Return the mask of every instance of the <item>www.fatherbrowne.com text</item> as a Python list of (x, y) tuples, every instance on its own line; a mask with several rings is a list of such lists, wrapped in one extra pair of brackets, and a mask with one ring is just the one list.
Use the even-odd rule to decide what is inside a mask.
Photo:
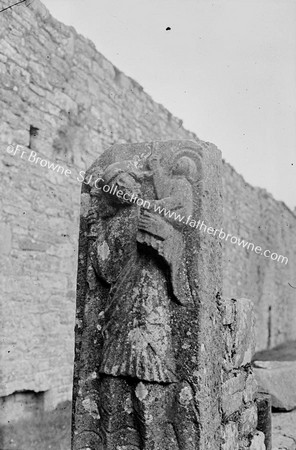
[[(110, 186), (107, 184), (103, 185), (104, 181), (101, 177), (95, 180), (85, 180), (86, 171), (80, 170), (76, 180), (81, 183), (89, 184), (91, 182), (97, 189), (101, 189), (105, 192), (120, 197), (129, 202), (135, 203), (139, 206), (159, 214), (170, 219), (172, 219), (220, 239), (237, 245), (248, 250), (254, 251), (258, 255), (262, 256), (281, 263), (288, 264), (288, 258), (284, 256), (263, 248), (229, 233), (227, 233), (222, 229), (216, 229), (205, 224), (203, 220), (196, 221), (192, 216), (183, 216), (162, 206), (154, 204), (152, 208), (149, 200), (144, 200), (134, 194), (130, 195), (118, 189), (115, 185)], [(6, 152), (14, 156), (17, 154), (22, 159), (27, 159), (28, 162), (45, 167), (55, 172), (68, 177), (72, 174), (71, 170), (60, 165), (49, 161), (37, 155), (32, 149), (29, 155), (26, 147), (19, 145), (9, 145)]]
[(101, 187), (98, 184), (104, 182), (103, 178), (98, 178), (95, 182), (96, 187), (103, 190), (105, 192), (123, 199), (129, 202), (134, 203), (146, 209), (151, 210), (167, 218), (172, 219), (208, 234), (231, 243), (255, 252), (257, 254), (281, 263), (288, 264), (288, 258), (282, 255), (280, 255), (267, 249), (263, 250), (261, 246), (256, 246), (252, 243), (224, 231), (223, 228), (217, 229), (206, 225), (203, 220), (196, 221), (191, 215), (187, 216), (183, 216), (162, 206), (153, 204), (151, 208), (150, 200), (144, 200), (134, 194), (130, 195), (117, 188), (115, 184), (110, 185), (106, 184)]

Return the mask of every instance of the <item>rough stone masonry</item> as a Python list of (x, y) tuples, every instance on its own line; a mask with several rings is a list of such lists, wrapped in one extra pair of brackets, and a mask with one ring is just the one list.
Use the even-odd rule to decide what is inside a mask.
[(257, 387), (249, 364), (254, 350), (252, 303), (247, 300), (236, 301), (221, 299), (222, 277), (221, 247), (217, 239), (164, 214), (157, 213), (154, 208), (159, 205), (184, 216), (199, 217), (217, 227), (222, 223), (221, 178), (221, 155), (215, 146), (201, 142), (183, 141), (161, 141), (138, 144), (121, 144), (113, 146), (96, 160), (87, 173), (87, 181), (82, 188), (77, 297), (76, 348), (74, 377), (72, 450), (134, 450), (138, 449), (165, 450), (206, 450), (259, 448), (256, 441), (263, 445), (264, 435), (255, 432), (257, 423), (257, 412), (254, 396)]

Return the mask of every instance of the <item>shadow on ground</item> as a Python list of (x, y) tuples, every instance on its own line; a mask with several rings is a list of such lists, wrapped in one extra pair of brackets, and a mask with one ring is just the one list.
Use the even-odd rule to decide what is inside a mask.
[(36, 419), (18, 421), (17, 423), (2, 427), (0, 431), (0, 450), (70, 450), (70, 437), (71, 415), (71, 402), (64, 402), (58, 406), (55, 410), (36, 416)]

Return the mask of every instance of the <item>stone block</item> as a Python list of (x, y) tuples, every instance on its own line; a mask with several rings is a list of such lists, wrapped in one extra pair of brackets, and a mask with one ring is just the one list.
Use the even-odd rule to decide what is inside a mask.
[[(229, 359), (230, 361), (233, 349), (233, 336), (231, 331), (228, 327), (226, 330), (225, 328), (223, 335), (224, 337), (225, 349)], [(231, 367), (232, 369), (232, 365), (231, 363)]]
[(266, 448), (264, 442), (264, 435), (262, 432), (258, 431), (257, 431), (252, 439), (250, 447), (250, 450), (266, 450)]
[(224, 450), (239, 450), (239, 443), (238, 424), (235, 422), (229, 422), (223, 427), (222, 434), (222, 444), (221, 449)]
[(131, 90), (132, 88), (132, 83), (131, 79), (121, 72), (118, 72), (117, 71), (115, 80), (116, 82), (122, 89), (127, 90)]
[(27, 31), (31, 30), (33, 24), (36, 26), (36, 22), (35, 19), (33, 23), (31, 22), (21, 14), (19, 14), (19, 10), (17, 7), (16, 11), (14, 7), (13, 9), (9, 10), (11, 11), (12, 19), (17, 22), (17, 29), (21, 31), (27, 32)]
[(256, 430), (257, 424), (257, 408), (255, 404), (253, 404), (249, 407), (244, 409), (241, 413), (239, 424), (239, 430), (241, 435), (246, 436), (250, 435), (251, 434)]
[(50, 14), (47, 8), (42, 4), (40, 0), (35, 0), (35, 1), (29, 4), (28, 7), (32, 10), (44, 20), (46, 20), (50, 18)]
[(219, 304), (219, 309), (221, 313), (223, 326), (224, 325), (230, 325), (234, 322), (235, 318), (235, 304), (234, 300), (230, 299), (227, 299), (223, 298)]
[(243, 393), (245, 388), (246, 374), (243, 372), (232, 378), (224, 382), (222, 386), (222, 409), (225, 416), (227, 417), (237, 411), (242, 407), (243, 399)]
[(0, 49), (1, 53), (6, 54), (4, 55), (10, 59), (14, 59), (14, 58), (17, 54), (16, 50), (4, 39), (1, 39), (0, 42)]
[(115, 73), (116, 73), (113, 65), (110, 61), (104, 58), (103, 57), (101, 61), (102, 65), (102, 66), (107, 76), (107, 79), (114, 79), (115, 77)]
[(288, 411), (296, 408), (296, 361), (255, 361), (254, 371), (260, 390), (261, 390), (270, 394), (272, 399), (272, 407)]
[(56, 106), (60, 107), (59, 108), (68, 112), (71, 111), (71, 113), (76, 114), (77, 114), (77, 103), (74, 101), (67, 95), (61, 92), (57, 91), (53, 94), (47, 94), (48, 99)]
[(30, 89), (38, 95), (43, 97), (44, 95), (45, 97), (45, 90), (41, 88), (37, 85), (34, 83), (30, 83), (29, 88), (30, 86)]
[[(14, 140), (13, 130), (9, 124), (5, 122), (1, 122), (3, 123), (0, 123), (0, 128), (1, 140), (6, 143), (12, 143)], [(13, 95), (11, 95), (11, 102), (8, 103), (13, 103)]]
[(104, 79), (105, 73), (103, 68), (102, 65), (97, 62), (98, 61), (93, 61), (92, 64), (92, 74), (96, 79)]
[(255, 351), (254, 324), (254, 317), (253, 304), (251, 300), (245, 299), (243, 298), (236, 301), (236, 313), (235, 336), (235, 346), (234, 367), (238, 367), (243, 366), (251, 362), (252, 357)]
[(246, 383), (245, 390), (243, 396), (244, 402), (247, 403), (253, 401), (256, 393), (258, 389), (258, 385), (254, 373), (250, 373), (247, 378)]

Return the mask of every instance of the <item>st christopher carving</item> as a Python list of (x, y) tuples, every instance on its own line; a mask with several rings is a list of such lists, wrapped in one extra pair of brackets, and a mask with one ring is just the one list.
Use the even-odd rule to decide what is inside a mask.
[(130, 145), (126, 152), (116, 149), (107, 156), (99, 158), (89, 171), (83, 194), (86, 204), (82, 220), (84, 250), (80, 252), (80, 259), (84, 260), (84, 287), (80, 287), (84, 299), (77, 305), (78, 331), (76, 338), (76, 359), (74, 397), (73, 449), (110, 450), (150, 449), (155, 450), (192, 450), (198, 448), (199, 424), (195, 398), (195, 389), (188, 377), (184, 376), (181, 341), (178, 337), (179, 318), (195, 307), (196, 300), (187, 263), (186, 218), (194, 214), (196, 202), (195, 186), (201, 178), (198, 154), (191, 149), (183, 146), (172, 153), (168, 145), (163, 153), (154, 144), (142, 144), (147, 153), (142, 164), (135, 164), (135, 150)]

